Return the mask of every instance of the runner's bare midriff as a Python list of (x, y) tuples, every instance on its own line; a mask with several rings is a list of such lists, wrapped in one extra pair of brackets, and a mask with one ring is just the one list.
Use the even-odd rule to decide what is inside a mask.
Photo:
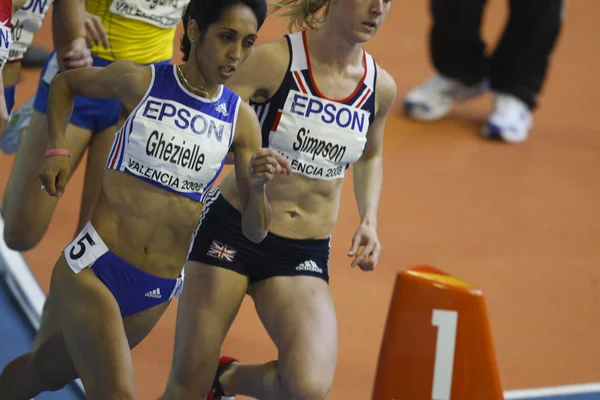
[[(338, 218), (339, 202), (343, 180), (341, 179), (325, 181), (312, 179), (296, 174), (289, 176), (276, 176), (267, 186), (267, 194), (272, 210), (272, 218), (269, 229), (270, 233), (293, 239), (323, 239), (329, 237)], [(240, 210), (240, 202), (236, 184), (235, 171), (233, 171), (225, 177), (220, 185), (220, 189), (224, 198), (237, 209)]]
[(141, 270), (153, 275), (165, 278), (178, 278), (185, 262), (192, 235), (202, 210), (202, 204), (185, 197), (176, 195), (123, 172), (106, 170), (103, 182), (103, 188), (92, 219), (92, 224), (109, 249), (118, 256)]

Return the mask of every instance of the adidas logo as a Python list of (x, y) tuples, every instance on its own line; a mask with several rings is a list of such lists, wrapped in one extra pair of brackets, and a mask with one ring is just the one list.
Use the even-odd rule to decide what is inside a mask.
[(161, 298), (160, 288), (158, 288), (146, 293), (145, 296), (146, 297), (153, 298), (157, 298), (155, 299)]
[(224, 116), (228, 116), (228, 113), (227, 108), (225, 103), (221, 103), (216, 106), (215, 107), (216, 111), (217, 111), (223, 115)]
[(317, 265), (313, 260), (310, 260), (303, 262), (299, 265), (296, 268), (297, 271), (307, 271), (316, 272), (322, 274), (323, 270), (317, 266)]

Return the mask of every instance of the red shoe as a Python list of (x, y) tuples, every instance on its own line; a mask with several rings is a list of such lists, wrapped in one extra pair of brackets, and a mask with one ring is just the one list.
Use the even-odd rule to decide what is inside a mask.
[(220, 382), (220, 377), (228, 368), (233, 362), (240, 362), (236, 359), (231, 357), (225, 356), (221, 356), (219, 360), (217, 371), (215, 377), (213, 381), (212, 387), (207, 396), (205, 400), (235, 400), (235, 396), (225, 396), (222, 388)]

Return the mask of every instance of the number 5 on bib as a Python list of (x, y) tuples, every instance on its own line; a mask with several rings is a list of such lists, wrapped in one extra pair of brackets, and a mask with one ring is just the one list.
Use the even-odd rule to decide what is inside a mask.
[(108, 248), (93, 227), (90, 221), (88, 222), (73, 241), (63, 249), (63, 253), (68, 264), (74, 272), (78, 273), (84, 268), (88, 267), (94, 263), (99, 257), (108, 252)]
[(380, 352), (372, 400), (412, 399), (455, 400), (473, 399), (503, 400), (503, 396), (485, 300), (482, 291), (467, 283), (429, 266), (420, 266), (399, 273), (395, 284)]

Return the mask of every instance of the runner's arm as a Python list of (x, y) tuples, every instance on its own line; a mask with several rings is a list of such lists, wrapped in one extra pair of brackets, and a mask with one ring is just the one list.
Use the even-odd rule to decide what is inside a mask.
[(236, 124), (236, 131), (231, 148), (235, 158), (235, 168), (237, 185), (240, 198), (242, 221), (242, 229), (245, 236), (252, 241), (258, 243), (266, 236), (270, 222), (272, 210), (266, 196), (266, 190), (264, 186), (257, 188), (252, 186), (249, 168), (249, 164), (253, 154), (261, 147), (260, 134), (260, 127), (256, 115), (251, 107), (244, 102), (240, 102), (240, 107)]
[(52, 30), (54, 49), (61, 49), (69, 45), (74, 39), (81, 38), (86, 39), (85, 20), (85, 0), (55, 0), (52, 13)]
[(375, 118), (367, 134), (367, 140), (363, 154), (353, 167), (354, 192), (360, 215), (361, 224), (376, 226), (378, 208), (382, 183), (382, 157), (384, 130), (388, 112), (394, 102), (397, 90), (394, 80), (389, 73), (380, 68), (377, 81), (376, 99), (377, 107)]
[(103, 67), (92, 67), (69, 70), (56, 75), (52, 80), (49, 91), (47, 113), (49, 132), (49, 148), (64, 148), (64, 132), (72, 114), (75, 96), (82, 96), (100, 99), (106, 99), (110, 98), (119, 99), (127, 109), (132, 110), (141, 99), (149, 86), (151, 78), (151, 67), (137, 65), (129, 61), (120, 60)]
[(52, 24), (54, 48), (56, 55), (60, 72), (69, 69), (88, 67), (93, 65), (93, 59), (90, 51), (87, 45), (85, 23), (85, 0), (55, 0), (54, 7), (52, 14)]

